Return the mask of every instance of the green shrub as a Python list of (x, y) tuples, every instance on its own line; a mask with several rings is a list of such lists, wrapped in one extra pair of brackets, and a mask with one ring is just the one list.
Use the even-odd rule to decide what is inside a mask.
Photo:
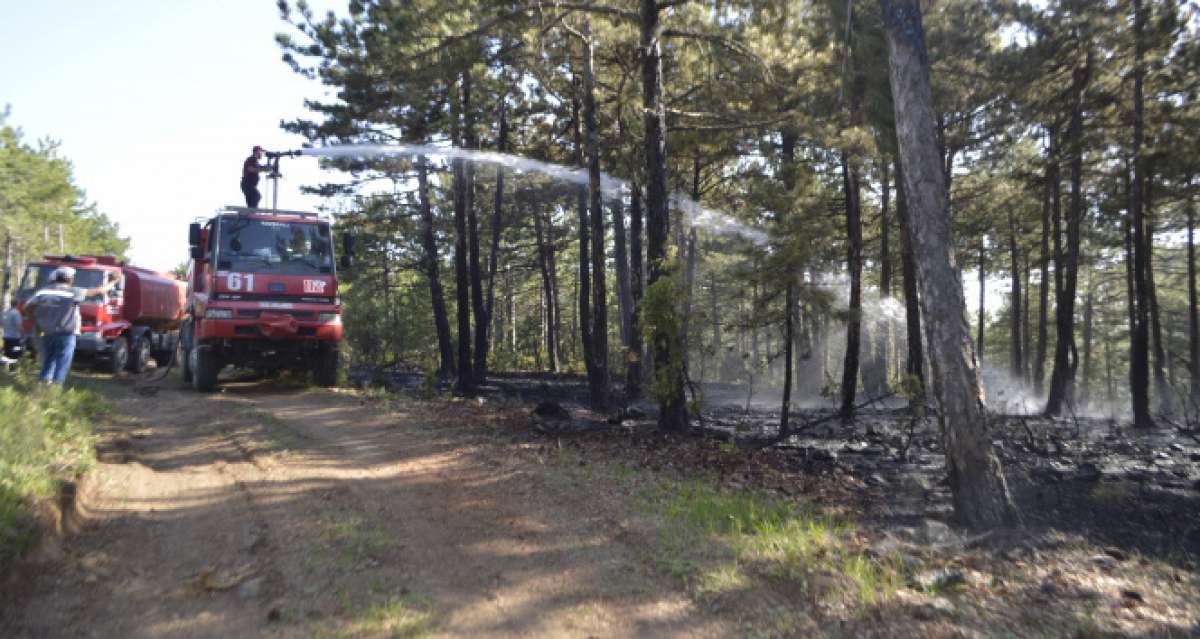
[(94, 391), (38, 385), (26, 374), (0, 376), (0, 561), (7, 560), (23, 551), (36, 536), (30, 509), (34, 500), (54, 495), (60, 481), (71, 478), (87, 470), (94, 461), (92, 422), (110, 408)]

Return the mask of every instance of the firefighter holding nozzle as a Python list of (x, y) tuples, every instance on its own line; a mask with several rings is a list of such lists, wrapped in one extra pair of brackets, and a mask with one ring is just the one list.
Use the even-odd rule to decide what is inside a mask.
[(257, 208), (261, 198), (261, 194), (258, 189), (259, 177), (260, 173), (272, 174), (273, 168), (268, 164), (258, 164), (260, 160), (266, 155), (265, 149), (259, 145), (255, 145), (252, 150), (252, 154), (244, 160), (240, 185), (248, 208)]

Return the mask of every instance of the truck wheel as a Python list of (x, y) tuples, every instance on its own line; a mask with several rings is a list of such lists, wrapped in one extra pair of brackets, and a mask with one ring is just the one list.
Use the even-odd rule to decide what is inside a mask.
[(191, 359), (190, 350), (184, 350), (181, 345), (179, 355), (181, 361), (179, 362), (181, 371), (182, 381), (186, 384), (191, 384), (193, 380), (193, 373), (191, 365)]
[(336, 344), (323, 344), (319, 350), (316, 365), (313, 370), (315, 382), (320, 386), (327, 387), (331, 387), (335, 386), (337, 382), (339, 363), (339, 352)]
[(217, 388), (217, 377), (221, 367), (218, 358), (210, 346), (195, 344), (190, 352), (191, 362), (192, 384), (194, 389), (199, 392), (211, 392)]
[(115, 376), (126, 368), (129, 362), (129, 348), (128, 341), (124, 336), (120, 336), (113, 341), (109, 365), (109, 372)]
[(137, 339), (135, 343), (129, 358), (128, 367), (130, 371), (136, 374), (144, 373), (148, 368), (151, 355), (151, 349), (149, 340), (144, 336)]

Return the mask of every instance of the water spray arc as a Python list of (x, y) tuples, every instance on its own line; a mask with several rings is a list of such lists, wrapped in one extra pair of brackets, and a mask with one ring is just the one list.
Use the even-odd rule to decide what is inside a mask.
[[(589, 182), (586, 169), (566, 166), (499, 152), (422, 144), (399, 144), (354, 144), (305, 149), (274, 154), (277, 169), (278, 156), (305, 156), (335, 158), (365, 158), (399, 156), (405, 157), (430, 156), (498, 165), (515, 171), (539, 173), (555, 179), (586, 186)], [(763, 231), (749, 226), (720, 211), (705, 207), (681, 194), (671, 194), (671, 204), (686, 214), (691, 224), (702, 227), (716, 234), (738, 236), (758, 245), (767, 243), (767, 236)], [(601, 172), (600, 189), (604, 197), (614, 199), (623, 197), (630, 192), (630, 185), (625, 181)]]

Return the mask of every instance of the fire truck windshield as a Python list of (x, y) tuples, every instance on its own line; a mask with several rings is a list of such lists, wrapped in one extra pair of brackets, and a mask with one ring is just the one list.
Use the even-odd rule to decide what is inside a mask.
[(224, 270), (295, 275), (328, 274), (334, 269), (328, 224), (322, 223), (282, 222), (244, 218), (226, 218), (221, 220), (217, 253), (217, 269)]
[[(50, 278), (53, 272), (57, 269), (59, 265), (43, 264), (30, 264), (23, 275), (18, 292), (18, 297), (25, 300), (37, 291), (50, 285)], [(103, 285), (106, 271), (102, 270), (77, 268), (75, 278), (72, 286), (76, 288), (93, 288)], [(102, 296), (94, 296), (87, 301), (102, 301)]]

